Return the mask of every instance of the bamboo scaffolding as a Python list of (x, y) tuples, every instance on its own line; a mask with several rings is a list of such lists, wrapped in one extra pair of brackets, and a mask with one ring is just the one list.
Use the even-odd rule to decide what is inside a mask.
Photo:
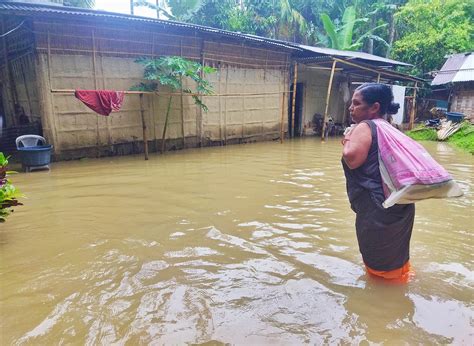
[(326, 125), (328, 114), (330, 99), (333, 81), (336, 65), (338, 59), (334, 59), (333, 61), (330, 78), (328, 86), (326, 101), (325, 110), (323, 121), (323, 126), (322, 130), (321, 139), (324, 140), (325, 138)]

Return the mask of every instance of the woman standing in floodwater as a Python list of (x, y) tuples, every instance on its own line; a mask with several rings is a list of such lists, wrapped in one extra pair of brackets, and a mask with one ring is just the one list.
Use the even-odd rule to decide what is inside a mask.
[(393, 94), (391, 88), (383, 84), (367, 83), (360, 86), (355, 90), (349, 110), (352, 118), (356, 125), (343, 139), (343, 154), (342, 163), (346, 179), (347, 192), (352, 209), (356, 214), (356, 230), (359, 247), (368, 273), (388, 279), (407, 279), (410, 270), (409, 255), (409, 246), (414, 221), (415, 211), (414, 204), (395, 205), (387, 209), (382, 206), (385, 198), (379, 169), (378, 156), (377, 129), (373, 119), (383, 118), (384, 116), (397, 113), (400, 104), (393, 103)]

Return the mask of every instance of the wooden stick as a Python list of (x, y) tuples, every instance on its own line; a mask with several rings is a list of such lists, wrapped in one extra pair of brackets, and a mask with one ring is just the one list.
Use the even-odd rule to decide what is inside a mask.
[(139, 95), (140, 101), (140, 109), (142, 122), (143, 134), (144, 150), (145, 160), (148, 160), (149, 158), (148, 146), (147, 129), (145, 117), (144, 112), (143, 98), (143, 94), (141, 94)]
[(417, 86), (417, 82), (415, 82), (415, 87), (413, 96), (412, 107), (410, 114), (409, 129), (409, 130), (413, 129), (414, 125), (414, 121), (416, 110), (416, 104)]
[[(225, 100), (224, 119), (224, 145), (228, 144), (227, 143), (227, 100)], [(226, 69), (226, 74), (225, 89), (225, 93), (229, 92), (228, 91), (228, 74), (229, 70), (227, 66)]]
[(380, 79), (381, 75), (382, 74), (378, 73), (377, 78), (377, 83), (380, 83)]
[[(181, 110), (180, 108), (181, 120), (181, 124), (182, 136), (182, 140), (183, 150), (185, 147), (185, 139), (184, 112), (184, 104), (183, 91), (183, 87), (182, 82), (183, 84), (183, 79), (181, 75), (180, 79), (181, 83), (180, 98), (180, 102)], [(182, 38), (180, 41), (180, 56), (182, 57), (183, 55)]]
[(23, 67), (23, 63), (20, 61), (19, 67), (21, 71), (22, 77), (24, 82), (27, 99), (28, 106), (30, 111), (30, 116), (33, 113), (31, 99), (29, 89), (29, 87), (27, 83), (25, 72)]
[[(233, 93), (215, 94), (205, 95), (197, 93), (184, 93), (183, 96), (195, 96), (218, 97), (220, 96), (225, 97), (233, 97), (252, 96), (275, 95), (282, 93), (281, 90), (277, 92), (272, 92), (250, 93)], [(160, 96), (180, 96), (182, 93), (176, 93), (148, 91), (120, 91), (126, 94), (131, 94), (131, 95), (135, 94), (139, 95), (140, 94), (152, 94)], [(73, 89), (50, 89), (51, 93), (58, 94), (69, 94), (73, 95), (76, 91)]]
[[(280, 128), (280, 143), (283, 143), (284, 133), (284, 110), (285, 98), (285, 94), (283, 93), (281, 97), (282, 97), (281, 107), (281, 111)], [(284, 78), (284, 82), (285, 84), (285, 79), (287, 78)], [(283, 86), (286, 87), (286, 84)]]
[(325, 111), (323, 121), (323, 126), (322, 130), (321, 139), (323, 140), (325, 139), (326, 123), (326, 122), (328, 115), (329, 106), (331, 93), (333, 81), (337, 59), (334, 59), (333, 61), (331, 73), (329, 82), (328, 87), (326, 100)]
[[(12, 111), (13, 116), (9, 117), (13, 125), (17, 125), (17, 120), (15, 116), (14, 117), (15, 112), (14, 107), (18, 101), (18, 97), (15, 84), (13, 80), (13, 77), (11, 73), (11, 63), (8, 58), (8, 49), (6, 35), (2, 39), (5, 64), (6, 74), (6, 78), (8, 87), (6, 88), (7, 96), (10, 92), (11, 101), (13, 102), (12, 108), (13, 112)], [(6, 29), (5, 26), (4, 19), (2, 16), (2, 33), (4, 33)], [(7, 111), (7, 116), (9, 113)]]
[(296, 96), (297, 84), (298, 68), (298, 64), (299, 63), (295, 62), (294, 67), (294, 72), (293, 87), (292, 104), (291, 123), (291, 137), (294, 138), (295, 134), (294, 123), (295, 125), (295, 106)]
[(401, 76), (396, 74), (378, 70), (369, 68), (344, 60), (336, 58), (331, 58), (335, 61), (352, 66), (365, 70), (370, 71), (375, 73), (379, 73), (383, 75), (386, 75), (394, 77), (401, 78), (417, 82), (417, 80), (408, 76)]
[(168, 103), (167, 111), (164, 125), (162, 139), (161, 153), (164, 154), (165, 150), (166, 134), (167, 127), (168, 123), (169, 115), (171, 107), (172, 97), (174, 96), (170, 96)]
[[(95, 41), (94, 30), (92, 30), (92, 38), (93, 56), (92, 54), (93, 60), (92, 59), (93, 69), (93, 75), (94, 89), (97, 90), (96, 66), (96, 56)], [(100, 155), (100, 138), (99, 121), (99, 117), (97, 117), (96, 120), (96, 154), (98, 158)]]

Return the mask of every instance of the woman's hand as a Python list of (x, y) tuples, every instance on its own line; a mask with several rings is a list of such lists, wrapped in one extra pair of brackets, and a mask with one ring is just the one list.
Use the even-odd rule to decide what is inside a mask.
[(345, 136), (342, 142), (344, 146), (343, 151), (343, 159), (347, 165), (351, 169), (355, 169), (359, 167), (364, 164), (367, 158), (368, 154), (372, 141), (372, 137), (370, 128), (368, 124), (364, 123), (360, 123), (354, 128), (349, 131)]

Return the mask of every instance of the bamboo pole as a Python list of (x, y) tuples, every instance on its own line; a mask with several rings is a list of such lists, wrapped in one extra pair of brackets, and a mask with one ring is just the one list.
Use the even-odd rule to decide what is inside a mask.
[[(282, 93), (281, 111), (280, 128), (280, 143), (283, 143), (284, 133), (284, 125), (283, 127), (284, 121), (284, 112), (285, 96), (286, 98), (285, 93)], [(286, 78), (284, 78), (284, 83), (285, 83), (284, 87), (286, 87), (286, 83), (285, 82)]]
[[(182, 138), (182, 142), (183, 150), (185, 147), (185, 127), (184, 108), (183, 88), (182, 82), (183, 84), (183, 79), (181, 75), (180, 79), (181, 83), (180, 98), (180, 108), (181, 122)], [(180, 56), (182, 57), (183, 55), (182, 38), (180, 41)]]
[(409, 130), (412, 130), (414, 126), (414, 121), (416, 110), (416, 105), (417, 87), (417, 82), (415, 82), (414, 94), (413, 95), (412, 108), (410, 113)]
[(293, 87), (292, 104), (291, 123), (291, 137), (294, 138), (295, 134), (294, 123), (295, 125), (295, 110), (296, 94), (297, 86), (298, 68), (298, 64), (296, 61), (294, 65), (293, 82)]
[[(227, 143), (227, 99), (225, 100), (224, 113), (224, 145), (228, 144)], [(228, 76), (229, 70), (227, 65), (226, 68), (226, 73), (225, 90), (226, 95), (228, 91)]]
[(385, 75), (400, 78), (417, 82), (417, 80), (413, 78), (398, 75), (394, 73), (391, 73), (384, 71), (373, 69), (363, 66), (344, 60), (336, 58), (331, 58), (335, 61), (352, 66), (356, 67), (360, 69), (369, 71), (383, 75)]
[[(93, 56), (92, 54), (93, 60), (92, 59), (93, 69), (93, 75), (94, 89), (97, 90), (96, 66), (96, 56), (95, 37), (94, 30), (92, 30), (92, 40)], [(97, 117), (96, 120), (96, 156), (99, 157), (100, 155), (100, 138), (99, 121), (99, 117)]]
[(23, 66), (23, 64), (20, 60), (19, 65), (19, 67), (21, 71), (21, 72), (25, 87), (25, 89), (30, 116), (33, 112), (32, 108), (32, 104), (29, 89), (27, 81), (25, 72)]
[[(15, 112), (15, 106), (18, 102), (18, 97), (16, 88), (11, 71), (11, 66), (10, 68), (11, 63), (9, 62), (7, 40), (6, 36), (3, 36), (2, 41), (3, 45), (3, 49), (5, 64), (7, 84), (8, 83), (7, 93), (10, 91), (11, 100), (13, 104), (11, 109), (13, 110), (12, 114), (16, 113)], [(11, 120), (13, 125), (16, 125), (17, 121), (16, 117), (12, 115)], [(2, 33), (4, 33), (6, 29), (5, 28), (4, 19), (2, 16)]]
[[(183, 95), (184, 97), (188, 96), (188, 97), (192, 96), (221, 97), (219, 96), (226, 97), (235, 97), (252, 96), (275, 95), (282, 93), (281, 90), (277, 92), (271, 92), (249, 93), (226, 93), (220, 94), (216, 93), (208, 95), (205, 95), (197, 93), (184, 93)], [(116, 90), (130, 95), (137, 94), (152, 94), (160, 96), (180, 96), (182, 93), (159, 92), (151, 91), (153, 92), (143, 91), (136, 91), (122, 90), (124, 91)], [(51, 89), (50, 92), (56, 94), (71, 94), (71, 95), (75, 93), (75, 89)]]
[(166, 134), (169, 116), (170, 111), (171, 107), (172, 99), (173, 96), (170, 96), (168, 103), (167, 111), (164, 125), (162, 137), (161, 153), (164, 154), (165, 150)]
[(144, 111), (143, 98), (143, 94), (141, 94), (139, 95), (140, 101), (140, 108), (142, 123), (143, 134), (144, 150), (145, 160), (148, 160), (149, 158), (148, 146), (147, 129)]
[(333, 61), (330, 78), (328, 86), (326, 101), (325, 110), (323, 121), (323, 126), (322, 130), (321, 139), (324, 140), (325, 138), (326, 125), (328, 114), (330, 99), (333, 81), (336, 66), (337, 60), (338, 59), (334, 59)]

